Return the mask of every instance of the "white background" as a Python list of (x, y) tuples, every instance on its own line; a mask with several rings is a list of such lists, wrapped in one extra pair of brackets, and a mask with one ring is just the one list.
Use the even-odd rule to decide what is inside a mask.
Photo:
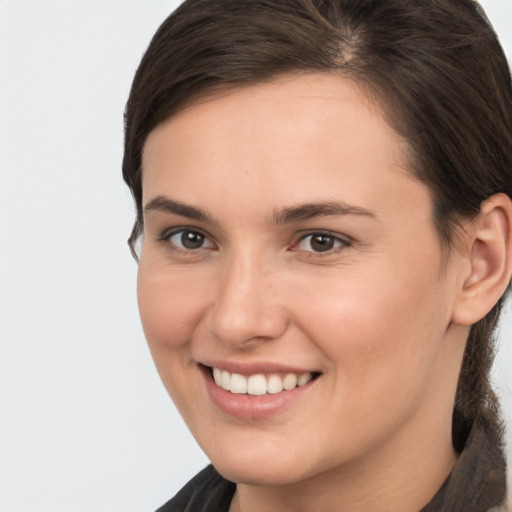
[[(135, 286), (136, 268), (125, 243), (134, 218), (131, 198), (121, 179), (122, 115), (134, 71), (153, 32), (178, 2), (169, 0), (0, 0), (0, 485), (0, 512), (152, 511), (174, 494), (179, 487), (208, 461), (194, 443), (159, 382), (143, 338), (136, 307)], [(510, 315), (504, 324), (495, 380), (506, 403), (507, 418), (512, 418), (512, 321)], [(488, 0), (484, 3), (508, 53), (512, 58), (512, 0)]]

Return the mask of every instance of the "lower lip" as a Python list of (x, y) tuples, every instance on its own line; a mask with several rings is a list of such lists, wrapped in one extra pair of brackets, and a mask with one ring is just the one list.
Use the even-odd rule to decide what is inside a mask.
[(283, 412), (296, 402), (314, 385), (318, 378), (311, 381), (307, 384), (288, 391), (284, 391), (274, 394), (267, 394), (260, 396), (231, 393), (216, 385), (211, 376), (209, 368), (201, 367), (201, 372), (205, 380), (207, 390), (210, 397), (214, 404), (222, 411), (227, 414), (241, 419), (252, 420), (267, 419)]

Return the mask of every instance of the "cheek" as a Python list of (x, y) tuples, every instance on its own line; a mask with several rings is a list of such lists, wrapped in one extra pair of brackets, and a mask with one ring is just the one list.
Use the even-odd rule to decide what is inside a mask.
[(139, 267), (137, 289), (138, 302), (141, 319), (146, 338), (154, 356), (163, 351), (179, 351), (188, 345), (195, 326), (202, 315), (202, 300), (204, 296), (204, 289), (200, 284), (201, 279), (192, 277), (188, 279), (176, 271), (170, 272), (168, 268), (159, 268), (155, 265), (146, 266), (142, 258)]
[(406, 268), (399, 272), (384, 265), (375, 265), (367, 272), (351, 276), (349, 272), (341, 279), (326, 280), (321, 286), (310, 287), (308, 308), (301, 307), (301, 327), (326, 355), (338, 380), (344, 383), (338, 389), (352, 402), (365, 403), (387, 395), (413, 393), (415, 388), (419, 393), (423, 382), (428, 381), (430, 372), (434, 366), (441, 347), (448, 322), (447, 315), (447, 301), (437, 289), (434, 274), (419, 274), (411, 281)]
[(198, 392), (191, 383), (190, 373), (195, 367), (190, 355), (190, 346), (194, 331), (202, 315), (201, 305), (203, 296), (196, 280), (184, 278), (179, 273), (171, 272), (164, 265), (161, 269), (156, 265), (146, 266), (142, 258), (140, 259), (137, 285), (137, 292), (140, 315), (144, 332), (155, 366), (166, 389), (178, 409), (185, 419), (190, 421), (190, 403), (194, 403), (194, 393)]

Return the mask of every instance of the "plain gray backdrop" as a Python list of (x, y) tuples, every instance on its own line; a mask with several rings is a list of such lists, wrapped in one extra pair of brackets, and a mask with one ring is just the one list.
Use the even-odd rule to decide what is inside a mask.
[[(160, 383), (144, 341), (137, 312), (135, 290), (136, 268), (125, 243), (134, 215), (131, 198), (121, 178), (122, 136), (122, 114), (134, 71), (154, 31), (179, 2), (167, 0), (0, 0), (0, 512), (149, 512), (164, 502), (207, 462), (189, 434)], [(512, 448), (512, 322), (509, 304), (494, 376), (510, 423), (508, 439)], [(512, 59), (512, 0), (489, 0), (483, 1), (509, 55)]]

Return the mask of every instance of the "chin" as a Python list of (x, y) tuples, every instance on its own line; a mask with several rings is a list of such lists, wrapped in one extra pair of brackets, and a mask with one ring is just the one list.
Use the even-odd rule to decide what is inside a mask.
[(255, 465), (249, 462), (239, 461), (232, 463), (229, 461), (222, 461), (217, 464), (213, 463), (217, 471), (225, 478), (236, 483), (257, 486), (284, 486), (296, 483), (305, 479), (307, 476), (298, 471), (296, 467), (289, 467), (283, 464), (272, 465), (266, 464), (261, 464)]
[(268, 449), (253, 444), (252, 448), (237, 448), (230, 450), (215, 450), (210, 459), (217, 471), (225, 478), (233, 482), (250, 485), (283, 486), (297, 483), (313, 476), (314, 470), (299, 459), (296, 449), (283, 450), (283, 447)]

